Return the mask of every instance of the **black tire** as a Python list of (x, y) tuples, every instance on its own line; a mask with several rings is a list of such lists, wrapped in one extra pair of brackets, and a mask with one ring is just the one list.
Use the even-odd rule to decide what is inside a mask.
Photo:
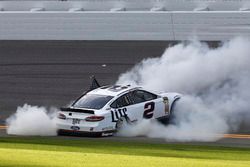
[(176, 99), (173, 103), (170, 110), (170, 115), (169, 116), (165, 116), (157, 119), (158, 121), (164, 125), (174, 124), (175, 117), (174, 112), (176, 110), (176, 106), (178, 99)]
[(176, 107), (178, 104), (179, 98), (175, 100), (172, 105), (170, 111), (169, 124), (175, 124), (175, 117)]
[(159, 117), (161, 118), (157, 118), (157, 121), (162, 124), (164, 125), (168, 125), (169, 123), (169, 119), (170, 121), (169, 117)]

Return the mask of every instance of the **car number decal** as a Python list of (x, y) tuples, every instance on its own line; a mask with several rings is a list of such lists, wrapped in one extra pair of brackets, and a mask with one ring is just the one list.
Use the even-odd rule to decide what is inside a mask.
[(146, 103), (144, 107), (145, 110), (144, 111), (143, 118), (148, 119), (152, 118), (154, 113), (153, 112), (155, 108), (155, 103), (153, 102), (148, 102), (150, 103)]
[(112, 111), (111, 109), (111, 114), (112, 122), (116, 122), (122, 117), (126, 117), (127, 116), (126, 111), (127, 113), (127, 109), (125, 108), (120, 109)]

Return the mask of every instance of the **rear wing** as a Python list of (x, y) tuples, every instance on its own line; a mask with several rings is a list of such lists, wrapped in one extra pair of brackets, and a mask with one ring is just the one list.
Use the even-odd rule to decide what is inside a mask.
[(94, 111), (94, 110), (79, 109), (72, 108), (68, 107), (61, 107), (60, 110), (66, 112), (75, 112), (82, 113), (95, 114)]

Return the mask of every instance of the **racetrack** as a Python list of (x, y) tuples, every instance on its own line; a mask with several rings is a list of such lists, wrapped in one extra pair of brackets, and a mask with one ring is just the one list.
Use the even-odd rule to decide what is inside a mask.
[[(167, 141), (163, 139), (157, 138), (136, 137), (122, 137), (118, 136), (108, 137), (94, 138), (90, 138), (93, 140), (100, 141), (104, 140), (105, 141), (110, 141), (129, 142), (133, 141), (147, 143), (170, 144), (176, 144), (181, 143), (185, 144), (198, 145), (220, 146), (231, 147), (235, 147), (250, 148), (250, 135), (245, 135), (241, 136), (237, 135), (231, 135), (229, 136), (225, 135), (225, 137), (217, 141), (213, 142), (179, 142)], [(62, 138), (66, 140), (82, 140), (83, 138), (87, 138), (89, 137), (75, 136), (52, 136), (51, 139), (58, 138)], [(16, 137), (12, 135), (7, 135), (6, 132), (5, 128), (0, 128), (0, 137)]]
[(52, 106), (59, 107), (68, 104), (89, 87), (89, 76), (95, 75), (101, 84), (111, 84), (115, 82), (118, 76), (142, 60), (143, 58), (161, 56), (168, 44), (167, 42), (102, 42), (60, 41), (4, 41), (0, 41), (0, 105), (0, 109), (1, 113), (0, 118), (2, 121), (8, 116), (15, 111), (17, 106), (21, 106), (25, 103), (33, 105)]
[[(17, 106), (21, 106), (26, 103), (33, 105), (45, 106), (49, 107), (53, 106), (58, 107), (65, 105), (79, 96), (82, 92), (88, 88), (89, 83), (88, 79), (90, 75), (95, 75), (101, 84), (111, 84), (115, 82), (120, 73), (124, 72), (139, 62), (144, 58), (161, 56), (165, 49), (170, 44), (167, 42), (126, 42), (101, 41), (97, 42), (67, 41), (0, 41), (0, 106), (0, 123), (3, 125), (6, 118), (10, 115), (15, 112)], [(235, 139), (229, 138), (225, 138), (216, 142), (208, 144), (250, 147), (250, 139), (244, 138), (239, 138)], [(140, 140), (150, 142), (165, 143), (166, 141), (162, 139), (151, 139), (139, 137), (135, 138), (109, 137), (111, 138), (102, 138), (99, 140)], [(6, 134), (3, 128), (0, 133), (0, 136), (5, 136)]]

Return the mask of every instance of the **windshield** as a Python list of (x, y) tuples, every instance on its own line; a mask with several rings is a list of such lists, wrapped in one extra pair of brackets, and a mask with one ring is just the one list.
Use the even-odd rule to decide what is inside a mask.
[(112, 96), (101, 95), (91, 94), (87, 94), (83, 96), (73, 104), (73, 107), (81, 108), (94, 109), (100, 109), (104, 107), (107, 102), (108, 102), (114, 97)]

